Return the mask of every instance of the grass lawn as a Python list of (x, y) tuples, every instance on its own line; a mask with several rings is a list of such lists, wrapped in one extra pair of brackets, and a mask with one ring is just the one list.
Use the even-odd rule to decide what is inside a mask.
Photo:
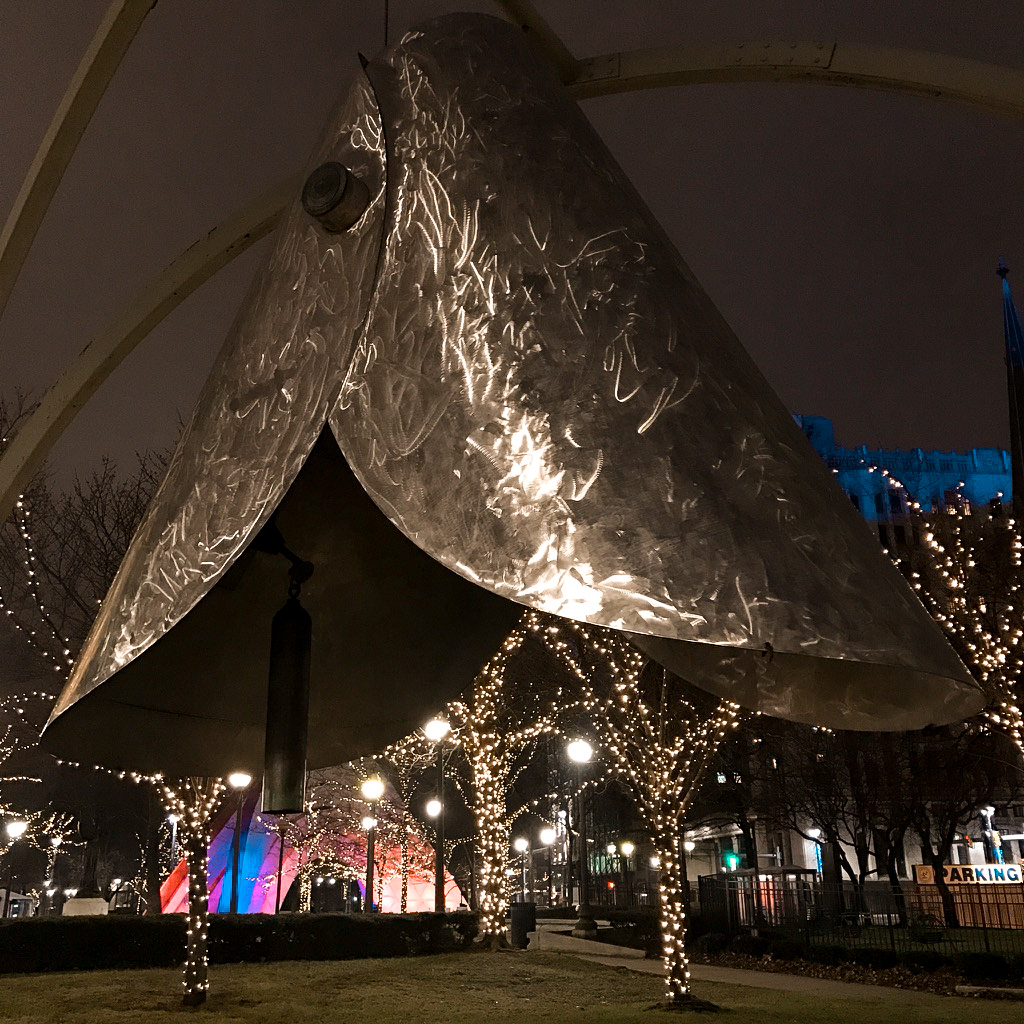
[[(332, 962), (216, 965), (211, 969), (211, 994), (205, 1006), (193, 1010), (180, 1006), (180, 972), (175, 970), (113, 971), (5, 976), (1, 979), (0, 1020), (29, 1024), (153, 1024), (195, 1016), (210, 1022), (264, 1022), (276, 1024), (362, 1024), (465, 1024), (469, 1022), (579, 1022), (583, 1024), (651, 1024), (666, 1017), (648, 1010), (663, 995), (660, 977), (583, 961), (565, 954), (514, 951), (461, 953), (421, 958)], [(888, 1024), (1002, 1023), (1017, 1016), (1019, 1004), (948, 998), (893, 990), (864, 1000), (829, 999), (741, 986), (697, 983), (695, 993), (720, 1005), (724, 1012), (716, 1017), (691, 1017), (687, 1019), (757, 1022), (761, 1024)]]

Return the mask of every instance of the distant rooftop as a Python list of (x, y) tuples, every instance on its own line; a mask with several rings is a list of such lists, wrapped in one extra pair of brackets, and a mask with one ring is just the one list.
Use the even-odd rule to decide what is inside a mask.
[[(795, 420), (811, 443), (834, 473), (840, 486), (869, 522), (888, 521), (906, 515), (905, 500), (908, 496), (926, 512), (984, 506), (993, 500), (1008, 501), (1012, 490), (1010, 452), (994, 448), (980, 448), (961, 453), (953, 452), (870, 448), (865, 444), (852, 449), (836, 445), (833, 422), (825, 417), (796, 415)], [(905, 494), (892, 486), (890, 479), (903, 485)]]

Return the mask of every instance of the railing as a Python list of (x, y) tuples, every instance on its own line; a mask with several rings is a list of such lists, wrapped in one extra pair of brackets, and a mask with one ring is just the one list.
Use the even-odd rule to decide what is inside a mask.
[(1024, 953), (1024, 884), (951, 884), (949, 906), (945, 908), (937, 886), (908, 883), (898, 887), (872, 881), (859, 888), (850, 883), (834, 884), (766, 878), (721, 878), (708, 876), (700, 879), (700, 912), (706, 929), (727, 934), (754, 932), (778, 935), (805, 945), (834, 945), (852, 948), (885, 948), (893, 951), (930, 950), (944, 953), (963, 952)]

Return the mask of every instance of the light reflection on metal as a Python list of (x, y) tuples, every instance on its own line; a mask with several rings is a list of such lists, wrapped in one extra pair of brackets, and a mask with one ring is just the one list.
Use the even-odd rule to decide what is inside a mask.
[(330, 423), (350, 464), (379, 507), (418, 545), (466, 577), (526, 605), (636, 633), (638, 644), (693, 681), (770, 713), (853, 728), (905, 728), (963, 716), (981, 703), (967, 675), (849, 504), (580, 112), (511, 30), (488, 18), (442, 19), (368, 70), (388, 129), (389, 232), (368, 319)]
[[(969, 677), (865, 527), (554, 75), (503, 21), (462, 14), (432, 22), (368, 65), (369, 80), (355, 86), (311, 166), (337, 159), (369, 186), (370, 203), (362, 219), (343, 235), (327, 235), (296, 203), (284, 223), (274, 255), (215, 367), (199, 409), (105, 605), (50, 729), (70, 739), (76, 706), (181, 620), (228, 570), (294, 482), (326, 419), (358, 480), (388, 518), (418, 547), (489, 595), (634, 633), (638, 644), (691, 681), (771, 713), (848, 728), (905, 728), (962, 717), (981, 704)], [(339, 664), (339, 695), (359, 685)], [(388, 707), (398, 730), (405, 707)]]

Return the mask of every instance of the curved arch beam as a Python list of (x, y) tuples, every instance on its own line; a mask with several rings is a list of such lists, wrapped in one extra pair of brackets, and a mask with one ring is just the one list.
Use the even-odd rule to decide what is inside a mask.
[(113, 0), (85, 53), (40, 145), (0, 236), (0, 317), (3, 312), (42, 221), (82, 135), (145, 17), (155, 5), (156, 0)]
[[(541, 21), (533, 39), (559, 65), (568, 88), (577, 99), (670, 85), (773, 81), (816, 82), (900, 92), (960, 103), (1015, 117), (1024, 117), (1024, 72), (958, 58), (915, 51), (814, 43), (752, 44), (663, 48), (618, 53), (574, 61)], [(184, 253), (91, 342), (42, 400), (39, 407), (0, 457), (0, 521), (6, 518), (23, 487), (43, 463), (55, 441), (96, 389), (145, 335), (206, 279), (274, 227), (287, 200), (301, 185), (291, 178), (230, 219)], [(533, 13), (529, 0), (510, 0), (502, 6), (514, 9), (526, 28)], [(0, 276), (0, 308), (5, 297)]]
[(138, 343), (186, 298), (217, 271), (275, 228), (287, 203), (298, 194), (303, 182), (300, 178), (289, 178), (258, 198), (194, 244), (136, 296), (115, 319), (93, 337), (71, 366), (64, 371), (0, 456), (0, 522), (6, 519), (24, 488), (46, 458), (55, 443), (83, 405)]
[(962, 104), (1013, 117), (1024, 117), (1024, 71), (951, 56), (912, 50), (859, 46), (843, 46), (833, 43), (746, 43), (734, 46), (683, 46), (616, 53), (579, 60), (566, 86), (577, 99), (666, 86), (731, 82), (812, 82), (904, 93)]

